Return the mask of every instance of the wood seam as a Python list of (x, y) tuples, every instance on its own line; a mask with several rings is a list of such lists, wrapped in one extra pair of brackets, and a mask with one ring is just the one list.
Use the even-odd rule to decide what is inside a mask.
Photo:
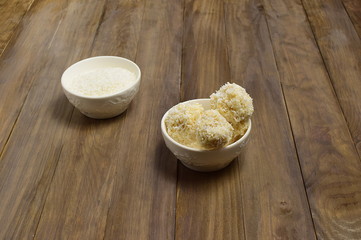
[[(25, 98), (23, 102), (15, 119), (15, 120), (12, 125), (11, 129), (5, 142), (1, 150), (0, 151), (0, 159), (2, 159), (3, 154), (14, 129), (20, 115), (27, 99), (29, 93), (32, 87), (34, 81), (32, 81)], [(20, 24), (25, 16), (33, 5), (33, 2), (34, 4), (35, 0), (33, 0), (31, 4), (29, 6), (27, 10), (21, 18), (18, 24), (14, 30), (10, 38), (7, 42), (3, 49), (0, 50), (0, 58), (1, 58), (7, 47), (13, 38), (18, 29)], [(1, 167), (1, 162), (0, 164), (0, 169)]]
[[(45, 204), (47, 201), (48, 196), (51, 186), (53, 182), (54, 177), (57, 170), (58, 165), (60, 160), (65, 142), (62, 143), (61, 149), (57, 158), (56, 165), (53, 172), (49, 185), (48, 185), (46, 193), (44, 194), (45, 198), (44, 203), (40, 212), (40, 214), (38, 222), (37, 222), (33, 237), (33, 239), (35, 239), (42, 216), (42, 214), (45, 208)], [(69, 119), (67, 129), (68, 130), (73, 117), (75, 107), (74, 109), (74, 106), (71, 115), (71, 116)], [(67, 132), (65, 132), (64, 137), (66, 133)]]
[[(111, 189), (110, 199), (107, 212), (106, 217), (104, 228), (103, 240), (105, 240), (109, 222), (108, 223), (110, 209), (112, 205), (113, 200), (113, 196), (115, 184), (113, 182), (112, 191)], [(141, 25), (139, 31), (141, 32), (143, 24), (143, 21), (146, 10), (146, 6), (147, 0), (144, 0), (143, 7), (143, 11), (142, 15), (141, 20), (140, 19)], [(139, 37), (137, 41), (136, 52), (133, 60), (135, 61), (137, 58), (139, 46)], [(102, 21), (104, 16), (105, 12), (105, 11), (104, 11), (103, 10), (101, 19)], [(126, 111), (123, 114), (125, 115), (124, 118), (125, 121), (127, 115), (127, 111)], [(116, 175), (117, 171), (117, 164), (116, 166), (115, 173), (114, 177)], [(97, 29), (97, 33), (98, 35), (98, 30), (100, 26), (100, 23)], [(92, 44), (92, 48), (95, 41), (95, 37), (94, 40)], [(108, 2), (108, 0), (105, 1)], [(105, 8), (103, 9), (105, 10)]]
[[(185, 22), (186, 2), (186, 0), (182, 0), (183, 5), (182, 24), (183, 24), (182, 29), (182, 35), (180, 61), (180, 75), (179, 84), (178, 88), (179, 96), (178, 102), (181, 102), (182, 96), (183, 75), (183, 66), (184, 46), (184, 42)], [(179, 166), (180, 162), (177, 158), (176, 169), (176, 175), (177, 173), (175, 188), (175, 192), (176, 196), (175, 197), (174, 218), (174, 230), (173, 239), (176, 240), (177, 232), (177, 218), (178, 200), (179, 190), (178, 192), (179, 182), (179, 176), (180, 178), (179, 170), (180, 170)]]
[(294, 135), (292, 124), (289, 113), (289, 111), (286, 99), (284, 92), (284, 87), (283, 87), (279, 72), (279, 67), (278, 62), (275, 56), (275, 53), (273, 40), (271, 34), (271, 30), (270, 30), (267, 16), (266, 11), (264, 16), (268, 32), (268, 36), (270, 41), (272, 50), (272, 54), (275, 64), (277, 72), (280, 88), (282, 92), (282, 97), (285, 108), (287, 115), (287, 119), (289, 126), (293, 144), (294, 149), (297, 159), (298, 166), (302, 180), (305, 194), (306, 196), (308, 208), (314, 231), (314, 235), (316, 239), (317, 240), (318, 240), (316, 228), (313, 217), (312, 212), (311, 206), (310, 204), (306, 186), (302, 169), (301, 165), (298, 151), (297, 146)]
[(91, 52), (92, 52), (94, 48), (94, 44), (96, 40), (99, 33), (100, 26), (101, 26), (104, 20), (105, 12), (106, 14), (106, 9), (108, 1), (109, 0), (105, 0), (102, 11), (99, 21), (98, 25), (96, 29), (95, 33), (91, 46)]
[[(231, 66), (230, 61), (231, 61), (229, 51), (229, 45), (230, 45), (227, 33), (230, 30), (227, 28), (226, 19), (226, 2), (223, 0), (223, 18), (224, 24), (225, 40), (226, 44), (225, 49), (226, 47), (226, 53), (228, 61), (229, 70), (231, 78), (229, 79), (233, 80), (234, 78), (234, 76), (232, 76)], [(245, 221), (246, 221), (245, 213), (244, 208), (243, 192), (243, 182), (240, 176), (239, 178), (241, 193), (241, 198), (240, 196), (241, 202), (242, 220), (243, 232), (243, 236), (244, 240), (247, 240), (246, 227)], [(235, 160), (239, 170), (240, 168), (239, 158), (237, 155), (237, 158)]]
[[(304, 4), (304, 0), (300, 0), (305, 16), (306, 16), (309, 27), (312, 33), (313, 39), (316, 45), (323, 64), (323, 67), (327, 73), (328, 81), (327, 81), (331, 87), (331, 91), (332, 91), (337, 101), (337, 104), (342, 114), (343, 119), (348, 131), (347, 131), (349, 136), (352, 141), (355, 152), (357, 152), (360, 162), (361, 160), (361, 153), (358, 151), (356, 142), (352, 135), (349, 124), (346, 117), (340, 101), (334, 86), (331, 74), (330, 73), (328, 66), (324, 58), (323, 52), (322, 51), (319, 45), (317, 38), (315, 34), (314, 28), (311, 23), (311, 21), (308, 14)], [(350, 19), (351, 23), (353, 22)], [(346, 9), (345, 12), (347, 13)], [(352, 26), (354, 26), (353, 23)]]
[(39, 1), (37, 0), (33, 0), (29, 5), (26, 11), (22, 16), (19, 21), (17, 25), (12, 32), (12, 33), (9, 39), (5, 45), (1, 50), (0, 48), (0, 57), (1, 57), (7, 48), (9, 44), (13, 38), (18, 29), (20, 24), (22, 21), (24, 17), (29, 11), (34, 4), (35, 1)]
[[(247, 226), (246, 226), (245, 222), (246, 220), (244, 208), (244, 202), (243, 195), (241, 194), (241, 198), (242, 204), (241, 203), (242, 209), (242, 219), (243, 231), (244, 229), (243, 234), (243, 236), (245, 240), (247, 240), (246, 229)], [(243, 189), (244, 189), (243, 185), (243, 181), (241, 181), (241, 177), (239, 177), (241, 188), (241, 192), (242, 194), (243, 193)], [(239, 161), (237, 161), (237, 165), (239, 166)], [(239, 170), (239, 167), (238, 168)]]
[[(298, 151), (297, 146), (294, 135), (291, 121), (289, 117), (288, 118), (289, 122), (289, 126), (291, 130), (291, 134), (293, 143), (295, 150), (298, 164), (301, 175), (302, 180), (304, 189), (306, 196), (308, 208), (310, 214), (316, 240), (318, 240), (317, 232), (316, 230), (316, 226), (314, 222), (311, 206), (309, 200), (309, 198), (303, 172), (301, 165), (300, 159)], [(282, 83), (279, 84), (282, 86), (280, 86), (282, 93), (286, 111), (288, 116), (289, 116), (289, 112), (287, 103), (284, 92), (284, 88), (282, 84)], [(276, 63), (277, 71), (279, 71), (278, 68), (277, 64)]]
[[(42, 216), (43, 210), (44, 212), (45, 204), (47, 201), (48, 196), (49, 192), (51, 186), (57, 169), (60, 160), (61, 154), (64, 146), (64, 142), (61, 147), (61, 149), (57, 158), (56, 165), (53, 172), (50, 183), (48, 184), (46, 192), (44, 195), (45, 197), (44, 204), (43, 204), (41, 209), (39, 218), (36, 224), (36, 227), (33, 235), (33, 239), (35, 239), (36, 235), (37, 235), (38, 229)], [(69, 120), (68, 127), (70, 123), (70, 121)], [(73, 112), (72, 113), (73, 115)], [(34, 197), (35, 199), (35, 196)]]
[(34, 81), (35, 80), (32, 80), (29, 89), (25, 97), (23, 102), (22, 103), (18, 113), (15, 119), (15, 120), (12, 125), (11, 129), (5, 142), (2, 149), (1, 148), (0, 155), (0, 170), (1, 168), (1, 160), (3, 157), (3, 155), (10, 139), (17, 123), (20, 116), (22, 112), (24, 106), (27, 100), (29, 94), (32, 88)]
[[(179, 91), (179, 98), (178, 102), (181, 102), (183, 98), (184, 100), (183, 85), (183, 67), (184, 49), (184, 42), (185, 24), (185, 23), (186, 3), (187, 5), (186, 0), (183, 0), (183, 14), (182, 25), (183, 23), (182, 30), (182, 42), (181, 59), (181, 72), (180, 76)], [(177, 188), (178, 186), (178, 180), (177, 182)], [(177, 165), (177, 170), (178, 168), (178, 163)], [(177, 173), (178, 175), (178, 170)]]
[[(113, 201), (112, 194), (111, 194), (109, 203), (107, 212), (106, 217), (106, 221), (105, 219), (106, 223), (105, 224), (103, 236), (103, 240), (107, 239), (106, 238), (106, 232), (108, 231), (106, 231), (108, 223), (108, 221), (109, 217), (108, 219), (109, 214), (112, 201)], [(112, 192), (113, 194), (114, 186), (114, 181), (113, 179), (112, 186), (113, 184), (112, 188)], [(117, 172), (115, 169), (115, 173)]]
[(349, 18), (350, 22), (351, 22), (353, 27), (359, 38), (361, 41), (361, 31), (360, 34), (358, 30), (357, 32), (357, 29), (355, 25), (355, 21), (354, 23), (353, 19), (350, 14), (347, 7), (346, 8), (345, 4), (343, 0), (340, 0), (341, 3), (343, 7)]

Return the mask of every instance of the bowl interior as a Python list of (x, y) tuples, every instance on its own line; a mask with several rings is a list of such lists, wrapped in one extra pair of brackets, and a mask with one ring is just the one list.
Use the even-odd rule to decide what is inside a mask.
[[(97, 57), (88, 58), (71, 65), (63, 74), (61, 80), (62, 85), (64, 89), (74, 95), (85, 98), (102, 98), (112, 96), (120, 93), (130, 88), (140, 81), (141, 72), (138, 66), (133, 62), (125, 58), (113, 56), (99, 56)], [(136, 81), (127, 88), (123, 89), (119, 92), (112, 94), (100, 97), (96, 96), (87, 96), (77, 93), (75, 93), (67, 88), (67, 87), (74, 77), (75, 76), (81, 73), (89, 71), (96, 69), (106, 68), (110, 68), (112, 67), (118, 67), (123, 68), (133, 73), (136, 77)]]

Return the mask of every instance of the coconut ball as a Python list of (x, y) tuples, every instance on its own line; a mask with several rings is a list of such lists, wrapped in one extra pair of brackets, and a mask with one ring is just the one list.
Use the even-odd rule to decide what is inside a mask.
[(230, 123), (228, 123), (226, 119), (216, 110), (206, 110), (196, 122), (197, 130), (197, 138), (201, 146), (206, 149), (217, 149), (222, 147), (226, 145), (231, 141), (233, 134), (233, 128)]
[(234, 126), (234, 130), (232, 140), (231, 142), (234, 142), (240, 139), (246, 132), (249, 126), (249, 124), (248, 120), (244, 121), (243, 121)]
[(170, 111), (166, 119), (165, 118), (165, 123), (169, 136), (179, 143), (185, 145), (189, 147), (197, 148), (198, 146), (196, 134), (196, 123), (198, 119), (204, 111), (203, 105), (196, 103), (191, 104), (187, 103), (180, 103), (173, 107)]
[(234, 83), (226, 83), (217, 91), (210, 96), (211, 102), (211, 108), (219, 111), (222, 116), (235, 127), (241, 122), (249, 119), (254, 111), (252, 98), (249, 95), (245, 90), (245, 89), (238, 85)]

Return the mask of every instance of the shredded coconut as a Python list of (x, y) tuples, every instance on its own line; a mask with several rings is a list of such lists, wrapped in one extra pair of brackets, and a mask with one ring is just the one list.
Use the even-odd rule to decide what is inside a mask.
[(76, 75), (72, 80), (67, 83), (67, 88), (71, 91), (75, 93), (87, 96), (105, 96), (109, 95), (114, 94), (126, 88), (132, 84), (136, 79), (135, 74), (123, 68), (116, 67), (114, 68), (102, 68), (96, 69)]
[(245, 89), (238, 85), (233, 83), (226, 83), (217, 91), (210, 96), (211, 102), (211, 108), (218, 110), (220, 114), (222, 114), (227, 120), (229, 122), (234, 126), (238, 125), (241, 122), (249, 119), (254, 112), (252, 99), (249, 95), (245, 90)]
[(234, 130), (232, 139), (231, 141), (232, 143), (236, 141), (242, 137), (246, 132), (249, 126), (248, 119), (247, 120), (240, 122), (237, 124), (233, 126)]
[(168, 134), (176, 141), (181, 144), (191, 147), (196, 148), (200, 147), (198, 142), (196, 138), (196, 123), (198, 119), (201, 115), (204, 110), (201, 104), (196, 103), (192, 104), (184, 103), (180, 103), (172, 108), (168, 114), (167, 118), (165, 119), (165, 123), (167, 130)]
[(196, 126), (198, 140), (204, 148), (209, 149), (217, 149), (227, 145), (230, 141), (233, 135), (233, 128), (230, 123), (228, 123), (226, 119), (216, 110), (206, 110), (197, 121)]

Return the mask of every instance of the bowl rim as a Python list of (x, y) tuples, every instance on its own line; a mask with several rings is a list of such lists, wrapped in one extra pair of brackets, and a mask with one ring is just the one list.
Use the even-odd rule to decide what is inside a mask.
[[(141, 71), (138, 65), (132, 61), (126, 58), (117, 56), (93, 56), (95, 57), (91, 57), (83, 59), (74, 63), (67, 68), (63, 73), (61, 77), (61, 84), (63, 89), (67, 92), (77, 97), (85, 99), (107, 99), (121, 94), (132, 88), (137, 84), (140, 82), (141, 76)], [(75, 93), (67, 88), (64, 84), (64, 75), (73, 68), (85, 62), (97, 60), (95, 59), (103, 59), (105, 58), (109, 58), (116, 59), (127, 62), (134, 66), (139, 74), (136, 75), (138, 76), (134, 82), (127, 87), (117, 92), (108, 95), (98, 96), (89, 96), (81, 94)]]
[[(166, 129), (165, 122), (165, 120), (168, 115), (170, 110), (175, 107), (178, 103), (166, 111), (161, 120), (161, 130), (164, 136), (169, 140), (175, 145), (179, 147), (190, 151), (197, 152), (212, 152), (229, 150), (237, 146), (246, 139), (247, 139), (250, 133), (251, 129), (252, 123), (251, 119), (248, 119), (248, 121), (249, 125), (245, 134), (239, 139), (233, 143), (226, 146), (222, 148), (216, 149), (198, 149), (186, 146), (177, 142), (171, 137), (169, 135)], [(210, 101), (210, 98), (200, 98), (198, 99), (192, 99), (187, 101), (181, 102), (180, 103), (186, 103), (197, 102)]]

